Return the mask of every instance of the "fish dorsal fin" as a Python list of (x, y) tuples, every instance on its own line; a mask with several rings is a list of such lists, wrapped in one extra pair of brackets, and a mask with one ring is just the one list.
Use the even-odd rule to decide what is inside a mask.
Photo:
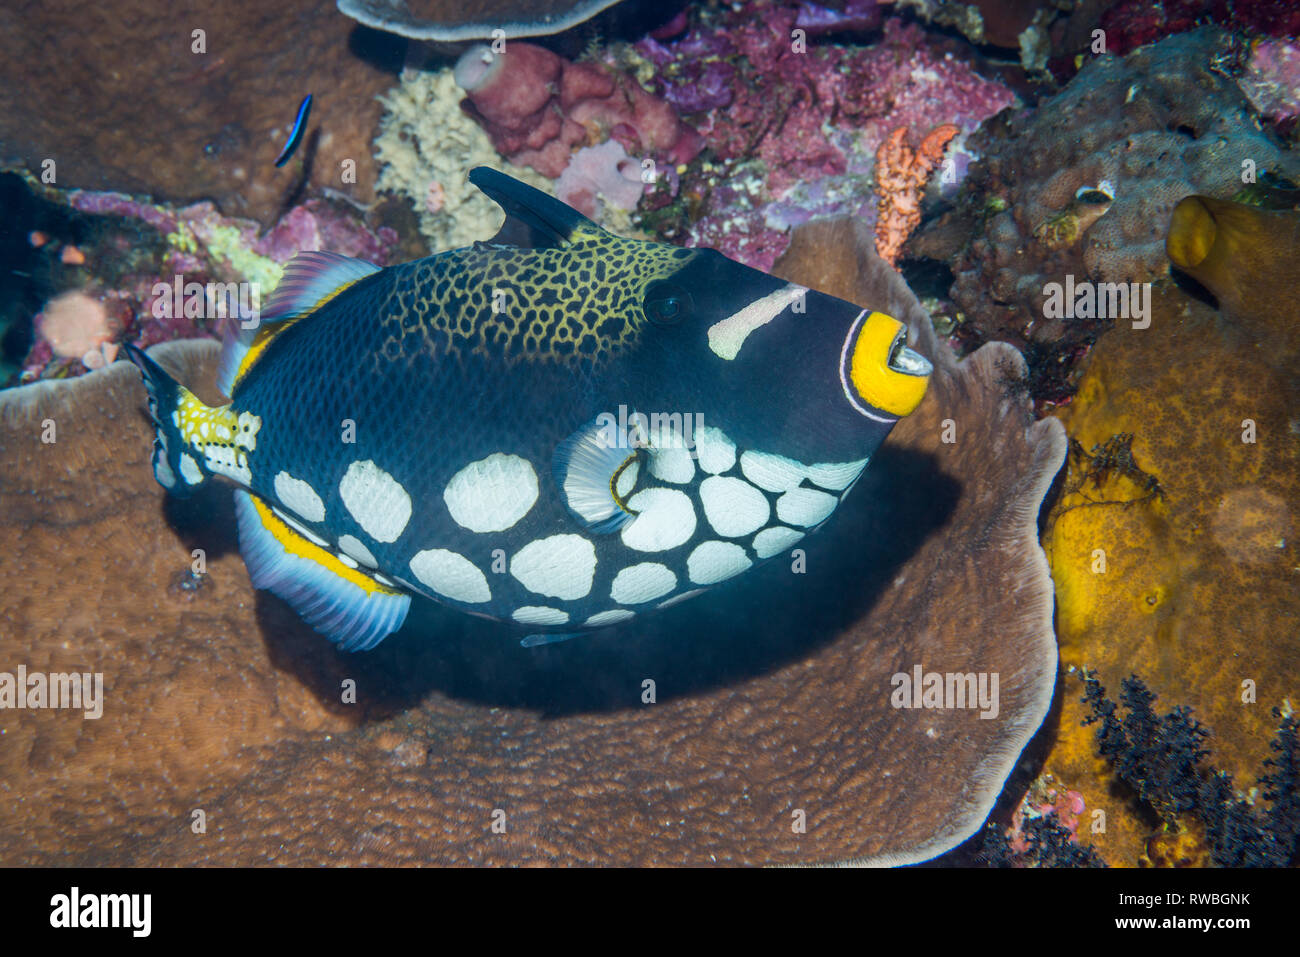
[(603, 233), (600, 227), (565, 203), (499, 171), (486, 167), (477, 167), (469, 172), (469, 180), (506, 211), (506, 222), (491, 242), (495, 244), (516, 246), (524, 248), (559, 248), (570, 244), (583, 236), (595, 236)]
[(258, 322), (248, 329), (242, 328), (243, 322), (228, 325), (218, 372), (218, 386), (227, 397), (231, 396), (235, 386), (253, 364), (269, 341), (299, 318), (311, 313), (357, 281), (379, 271), (379, 267), (364, 261), (325, 251), (308, 251), (299, 253), (287, 266), (279, 283), (261, 310)]

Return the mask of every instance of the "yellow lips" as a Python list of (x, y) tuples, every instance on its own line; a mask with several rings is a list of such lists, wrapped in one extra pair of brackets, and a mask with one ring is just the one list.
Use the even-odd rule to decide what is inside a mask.
[[(927, 388), (930, 368), (928, 362), (906, 348), (905, 328), (901, 322), (883, 313), (873, 312), (864, 320), (853, 348), (848, 370), (850, 382), (862, 400), (881, 412), (900, 417), (908, 415), (919, 405)], [(891, 358), (899, 365), (899, 356), (904, 356), (903, 366), (913, 366), (908, 372), (890, 366)]]

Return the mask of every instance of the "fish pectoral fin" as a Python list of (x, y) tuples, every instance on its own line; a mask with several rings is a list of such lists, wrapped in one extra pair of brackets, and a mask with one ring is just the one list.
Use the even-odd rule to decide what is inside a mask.
[(636, 484), (640, 469), (640, 444), (642, 437), (635, 427), (621, 428), (618, 423), (602, 415), (565, 439), (557, 446), (553, 461), (553, 475), (567, 509), (588, 530), (598, 533), (611, 533), (619, 530), (637, 515), (625, 504)]
[(520, 646), (525, 647), (534, 647), (562, 642), (580, 636), (583, 632), (571, 632), (567, 633), (538, 633), (530, 634), (520, 639)]
[(505, 174), (487, 167), (477, 167), (469, 172), (469, 180), (506, 211), (506, 222), (491, 242), (498, 245), (516, 246), (522, 248), (559, 248), (569, 245), (580, 235), (600, 235), (604, 233), (596, 224), (563, 202)]
[(299, 252), (286, 267), (280, 281), (264, 306), (252, 322), (242, 321), (228, 323), (218, 370), (217, 385), (227, 397), (233, 396), (234, 387), (253, 365), (271, 340), (298, 319), (314, 311), (359, 280), (382, 270), (369, 262), (324, 251)]
[(269, 590), (287, 602), (315, 629), (347, 651), (369, 650), (403, 625), (411, 602), (410, 595), (382, 584), (360, 570), (349, 567), (324, 548), (306, 538), (273, 512), (270, 506), (241, 489), (235, 492), (235, 501), (241, 551), (255, 587)]

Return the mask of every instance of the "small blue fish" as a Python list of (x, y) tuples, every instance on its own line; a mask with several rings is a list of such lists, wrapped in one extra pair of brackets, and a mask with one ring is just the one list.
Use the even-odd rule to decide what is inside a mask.
[(830, 517), (895, 423), (921, 402), (932, 366), (907, 346), (907, 327), (891, 317), (747, 268), (713, 251), (618, 238), (557, 200), (496, 171), (478, 167), (469, 178), (508, 212), (507, 223), (493, 240), (386, 269), (326, 252), (304, 252), (290, 264), (255, 327), (227, 341), (218, 382), (231, 404), (209, 408), (133, 346), (125, 351), (144, 373), (156, 427), (154, 477), (173, 494), (187, 495), (217, 475), (234, 482), (240, 543), (253, 583), (284, 598), (312, 625), (348, 650), (372, 647), (403, 623), (414, 594), (529, 630), (528, 646), (562, 639), (682, 601), (789, 549)]
[(292, 131), (289, 138), (274, 164), (278, 168), (283, 167), (296, 151), (303, 138), (310, 113), (313, 96), (309, 93), (302, 101), (299, 107)]

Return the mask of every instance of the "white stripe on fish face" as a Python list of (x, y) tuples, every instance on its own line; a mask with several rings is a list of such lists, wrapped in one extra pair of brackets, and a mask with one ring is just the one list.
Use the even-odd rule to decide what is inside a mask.
[[(532, 541), (522, 547), (510, 560), (510, 573), (532, 592), (564, 600), (576, 600), (584, 597), (591, 592), (596, 568), (595, 546), (587, 539), (575, 534), (560, 534)], [(528, 622), (540, 625), (547, 622)]]
[(732, 360), (737, 356), (750, 333), (771, 321), (807, 292), (806, 288), (791, 283), (750, 303), (739, 311), (709, 327), (707, 334), (710, 349), (723, 359)]
[(274, 490), (281, 503), (304, 520), (315, 523), (323, 522), (325, 516), (325, 507), (323, 501), (308, 482), (294, 477), (282, 470), (274, 477)]
[(409, 494), (400, 483), (370, 459), (351, 463), (339, 484), (339, 493), (348, 511), (365, 532), (378, 542), (390, 543), (395, 541), (404, 530), (412, 514), (412, 502)]
[(743, 480), (732, 477), (711, 476), (700, 483), (699, 492), (705, 516), (717, 534), (729, 538), (747, 535), (762, 527), (769, 519), (770, 507), (766, 498), (758, 489)]
[(412, 572), (418, 580), (437, 594), (453, 600), (471, 603), (483, 603), (491, 600), (491, 591), (485, 576), (473, 562), (458, 553), (444, 549), (429, 549), (418, 552), (409, 562)]
[(673, 571), (661, 563), (648, 562), (629, 566), (620, 570), (613, 580), (611, 587), (611, 599), (622, 604), (637, 604), (651, 601), (671, 592), (677, 586), (677, 578)]
[(539, 492), (537, 474), (529, 461), (518, 456), (498, 452), (465, 466), (452, 477), (444, 491), (444, 500), (453, 519), (464, 528), (480, 533), (504, 531), (512, 527), (529, 512), (537, 500)]

